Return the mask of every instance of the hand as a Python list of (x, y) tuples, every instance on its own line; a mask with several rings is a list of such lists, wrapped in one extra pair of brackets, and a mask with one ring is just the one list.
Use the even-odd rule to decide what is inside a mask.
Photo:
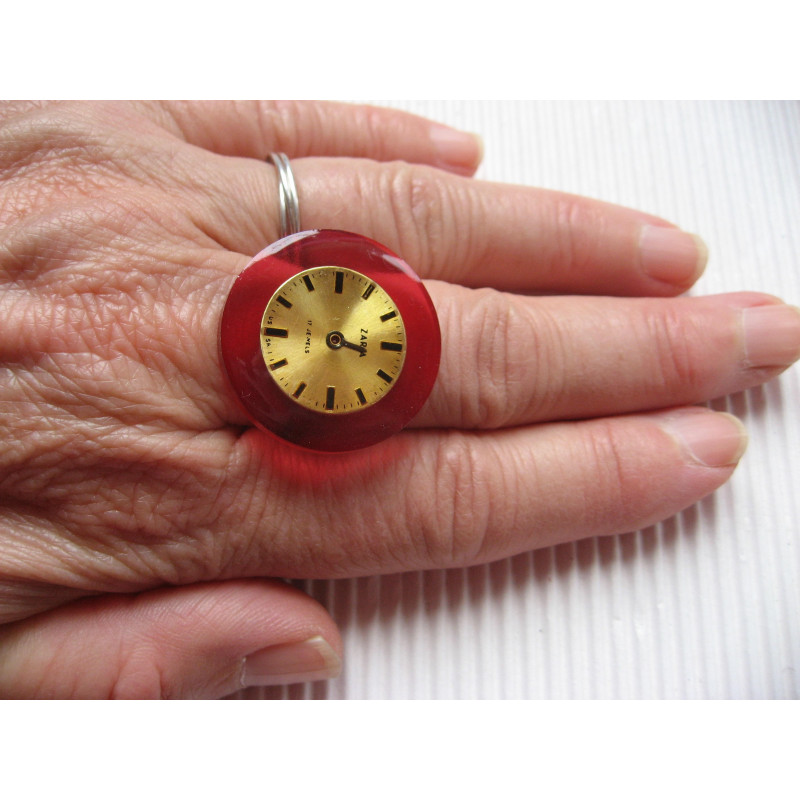
[[(480, 156), (476, 140), (403, 113), (331, 104), (167, 104), (8, 105), (0, 114), (0, 307), (2, 311), (0, 414), (0, 695), (8, 697), (218, 697), (248, 686), (322, 678), (336, 673), (342, 648), (335, 625), (322, 607), (279, 578), (327, 578), (475, 564), (563, 541), (638, 529), (674, 514), (727, 481), (744, 449), (743, 429), (731, 417), (691, 405), (768, 381), (796, 359), (800, 350), (800, 314), (771, 296), (748, 293), (699, 298), (675, 297), (695, 282), (706, 260), (698, 240), (657, 218), (584, 198), (471, 180)], [(304, 227), (334, 227), (362, 233), (394, 249), (424, 277), (440, 317), (444, 347), (438, 383), (413, 428), (375, 448), (337, 457), (296, 450), (248, 426), (226, 382), (217, 343), (219, 317), (230, 286), (253, 254), (278, 237), (277, 175), (263, 157), (274, 149), (288, 153), (297, 179)]]

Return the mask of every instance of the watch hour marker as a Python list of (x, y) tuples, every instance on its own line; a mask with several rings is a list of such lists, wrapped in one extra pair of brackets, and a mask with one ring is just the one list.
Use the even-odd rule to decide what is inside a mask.
[(292, 308), (292, 303), (289, 301), (284, 297), (280, 295), (276, 298), (277, 302), (284, 306), (285, 308), (290, 309)]
[(397, 352), (402, 352), (403, 347), (402, 344), (393, 342), (381, 341), (381, 350)]
[(264, 334), (266, 337), (287, 338), (288, 336), (288, 329), (272, 328), (264, 328)]
[(369, 285), (362, 295), (362, 299), (367, 300), (376, 288), (375, 284), (374, 283)]
[(331, 410), (334, 408), (335, 396), (335, 387), (327, 387), (325, 406), (326, 410)]
[(335, 274), (335, 293), (340, 294), (343, 292), (343, 287), (344, 273), (338, 270)]
[(393, 379), (392, 378), (392, 377), (382, 370), (378, 370), (377, 373), (378, 376), (387, 383), (391, 383)]
[(313, 283), (309, 275), (304, 275), (303, 280), (308, 292), (313, 292), (315, 288)]
[(294, 393), (293, 392), (293, 397), (296, 399), (300, 397), (307, 386), (306, 382), (301, 382), (297, 387)]
[(397, 312), (395, 310), (381, 316), (380, 319), (382, 322), (386, 322), (396, 317), (397, 316)]
[(289, 363), (286, 358), (280, 360), (269, 365), (270, 371), (274, 371), (283, 367)]
[(361, 388), (357, 388), (355, 391), (357, 397), (361, 405), (366, 405), (367, 401), (365, 396)]

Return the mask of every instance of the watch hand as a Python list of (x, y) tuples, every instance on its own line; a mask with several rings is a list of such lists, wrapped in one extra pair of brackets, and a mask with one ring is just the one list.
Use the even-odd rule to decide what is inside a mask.
[(331, 331), (326, 338), (326, 344), (332, 349), (340, 349), (343, 347), (351, 349), (356, 351), (363, 355), (366, 355), (366, 347), (355, 344), (347, 341), (342, 333), (338, 331)]
[(366, 348), (364, 346), (360, 346), (350, 342), (343, 339), (342, 346), (356, 351), (362, 354), (366, 352)]

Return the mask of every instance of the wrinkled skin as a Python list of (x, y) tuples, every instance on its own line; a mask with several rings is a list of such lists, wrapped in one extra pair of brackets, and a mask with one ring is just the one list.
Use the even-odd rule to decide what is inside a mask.
[[(655, 278), (644, 269), (642, 229), (672, 227), (645, 214), (563, 194), (472, 180), (481, 154), (474, 140), (443, 137), (441, 127), (398, 112), (325, 104), (10, 104), (0, 111), (0, 308), (2, 319), (0, 398), (0, 695), (8, 697), (218, 697), (251, 683), (284, 682), (335, 675), (342, 646), (334, 622), (318, 604), (276, 578), (325, 578), (476, 564), (575, 538), (630, 531), (666, 518), (712, 491), (729, 477), (744, 447), (739, 428), (725, 416), (689, 406), (769, 380), (794, 360), (800, 341), (783, 313), (779, 345), (747, 351), (742, 309), (784, 308), (778, 299), (752, 293), (705, 298), (678, 297), (700, 274), (704, 259), (690, 237), (683, 237)], [(227, 384), (218, 353), (218, 322), (231, 282), (257, 251), (278, 237), (277, 176), (263, 156), (276, 149), (292, 157), (305, 226), (351, 229), (383, 242), (404, 257), (424, 277), (441, 319), (443, 366), (430, 400), (410, 429), (379, 447), (346, 455), (318, 455), (289, 447), (249, 426)], [(678, 435), (688, 430), (705, 432), (701, 458)], [(265, 652), (270, 666), (245, 672), (248, 655)], [(293, 643), (328, 643), (292, 652)]]

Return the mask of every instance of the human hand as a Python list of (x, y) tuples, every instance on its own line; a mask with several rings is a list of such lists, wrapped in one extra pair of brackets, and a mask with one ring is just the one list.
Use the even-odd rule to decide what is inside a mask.
[[(685, 406), (764, 382), (795, 360), (800, 349), (800, 316), (773, 298), (752, 294), (673, 299), (697, 279), (703, 259), (694, 239), (644, 214), (558, 193), (475, 182), (468, 177), (480, 158), (476, 143), (404, 114), (330, 105), (78, 105), (6, 108), (0, 129), (0, 223), (4, 226), (0, 298), (4, 320), (0, 417), (5, 441), (0, 473), (0, 696), (218, 697), (247, 685), (327, 677), (336, 670), (341, 646), (334, 623), (317, 603), (273, 577), (338, 577), (479, 563), (570, 539), (638, 529), (675, 513), (725, 482), (744, 448), (740, 428), (725, 415)], [(252, 255), (277, 237), (277, 177), (263, 157), (273, 149), (288, 152), (298, 181), (304, 226), (348, 229), (376, 238), (403, 256), (426, 279), (442, 324), (443, 352), (439, 381), (412, 429), (368, 451), (336, 456), (303, 453), (250, 428), (228, 389), (217, 351), (218, 322), (229, 287)]]

